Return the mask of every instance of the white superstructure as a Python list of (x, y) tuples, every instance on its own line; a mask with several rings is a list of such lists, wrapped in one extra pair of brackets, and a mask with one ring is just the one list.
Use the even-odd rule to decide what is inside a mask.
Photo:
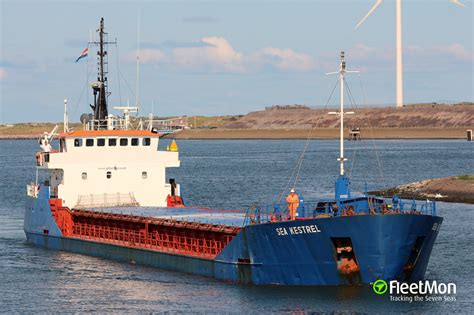
[(63, 200), (63, 205), (71, 208), (86, 207), (97, 207), (115, 205), (166, 206), (168, 195), (174, 194), (179, 196), (179, 184), (172, 190), (171, 184), (166, 183), (166, 167), (180, 167), (178, 152), (158, 151), (159, 134), (148, 130), (84, 130), (59, 133), (60, 150), (51, 150), (51, 152), (40, 152), (37, 157), (39, 175), (41, 183), (50, 186), (51, 196)]
[[(166, 151), (159, 151), (158, 147), (160, 135), (150, 123), (146, 130), (140, 118), (138, 127), (133, 125), (129, 114), (138, 112), (138, 107), (118, 106), (113, 108), (122, 111), (122, 116), (114, 115), (108, 112), (107, 98), (110, 94), (107, 88), (107, 44), (113, 44), (117, 42), (108, 42), (103, 18), (101, 18), (98, 30), (99, 42), (90, 42), (89, 45), (97, 45), (97, 63), (98, 67), (97, 78), (91, 85), (93, 92), (92, 114), (82, 114), (80, 119), (84, 130), (71, 131), (68, 124), (67, 99), (64, 100), (64, 132), (57, 134), (58, 125), (51, 133), (45, 133), (40, 140), (41, 151), (37, 153), (37, 172), (36, 181), (27, 187), (28, 197), (37, 197), (40, 189), (49, 189), (49, 199), (60, 199), (63, 206), (71, 209), (116, 206), (183, 206), (179, 186), (172, 179), (166, 184), (166, 167), (180, 167), (177, 144), (173, 143)], [(55, 149), (50, 145), (56, 136), (59, 141), (59, 148)]]

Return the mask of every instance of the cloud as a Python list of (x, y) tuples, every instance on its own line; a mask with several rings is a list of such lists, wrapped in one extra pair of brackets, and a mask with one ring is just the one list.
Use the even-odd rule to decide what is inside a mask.
[(454, 59), (454, 60), (471, 62), (474, 61), (474, 51), (466, 49), (464, 46), (458, 43), (454, 43), (447, 46), (422, 47), (414, 45), (408, 46), (406, 52), (407, 53), (414, 56), (442, 57), (446, 57)]
[[(404, 45), (403, 50), (403, 67), (405, 72), (417, 72), (436, 71), (449, 71), (467, 65), (471, 65), (474, 60), (474, 51), (469, 49), (458, 43), (451, 43), (453, 44), (434, 46)], [(394, 71), (396, 62), (395, 47), (373, 47), (362, 44), (358, 44), (347, 50), (346, 59), (350, 65), (356, 66), (358, 70), (365, 72), (369, 69), (371, 72), (390, 71)], [(329, 56), (325, 55), (319, 62), (323, 64), (325, 60), (329, 60)], [(334, 61), (332, 66), (334, 69)]]
[[(141, 50), (140, 51), (140, 61), (146, 64), (147, 63), (159, 62), (164, 60), (165, 58), (165, 54), (159, 50), (157, 49), (143, 49)], [(129, 57), (130, 59), (134, 59), (136, 60), (137, 53), (136, 51), (132, 53), (131, 53)]]
[(4, 80), (6, 79), (8, 75), (7, 71), (3, 68), (0, 68), (0, 81)]
[[(315, 70), (315, 63), (312, 57), (308, 54), (297, 52), (288, 48), (283, 48), (267, 47), (247, 54), (237, 51), (225, 37), (212, 36), (203, 38), (199, 41), (190, 43), (172, 42), (168, 41), (160, 44), (152, 44), (146, 46), (154, 48), (148, 48), (140, 52), (140, 58), (143, 63), (153, 63), (160, 66), (169, 66), (176, 70), (187, 71), (209, 71), (215, 73), (247, 73), (269, 69), (281, 71), (290, 71), (301, 72)], [(136, 60), (136, 52), (132, 52), (127, 59)]]
[(182, 21), (186, 23), (197, 23), (201, 24), (208, 23), (214, 23), (218, 21), (218, 19), (214, 17), (208, 16), (190, 16), (186, 17), (183, 17)]
[(357, 44), (351, 48), (347, 51), (347, 55), (350, 59), (359, 61), (372, 60), (376, 59), (379, 60), (395, 60), (395, 53), (394, 49), (384, 48), (371, 47), (363, 44)]
[[(454, 43), (446, 46), (438, 46), (424, 47), (416, 45), (405, 45), (403, 52), (405, 56), (412, 57), (432, 57), (434, 58), (449, 57), (459, 61), (470, 61), (474, 60), (474, 51), (467, 49), (462, 45), (458, 43)], [(348, 50), (348, 57), (354, 60), (372, 60), (370, 61), (379, 60), (384, 60), (386, 61), (395, 60), (395, 48), (382, 48), (372, 47), (361, 44), (359, 44)]]
[(285, 71), (294, 71), (301, 72), (310, 71), (315, 68), (315, 64), (312, 57), (310, 55), (303, 53), (299, 53), (287, 48), (284, 49), (271, 47), (267, 47), (257, 52), (254, 57), (257, 61), (257, 63), (268, 64), (272, 65), (280, 70)]
[(214, 46), (209, 44), (202, 41), (194, 42), (181, 42), (169, 40), (160, 43), (146, 42), (140, 44), (141, 47), (148, 48), (168, 49), (181, 48), (203, 47), (205, 47)]
[(444, 48), (444, 51), (450, 54), (460, 60), (470, 61), (474, 61), (474, 51), (466, 49), (464, 46), (458, 43), (456, 43)]
[(219, 72), (223, 71), (228, 72), (245, 72), (245, 68), (243, 64), (244, 60), (243, 54), (236, 51), (224, 37), (208, 37), (201, 39), (201, 42), (211, 45), (206, 47), (177, 48), (173, 50), (173, 56), (175, 64), (182, 68), (200, 68), (204, 66), (210, 66), (213, 72)]

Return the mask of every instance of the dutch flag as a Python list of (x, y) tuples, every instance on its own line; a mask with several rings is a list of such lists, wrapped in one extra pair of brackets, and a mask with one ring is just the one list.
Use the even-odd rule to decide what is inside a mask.
[(81, 54), (76, 60), (75, 62), (77, 63), (79, 60), (87, 56), (88, 54), (89, 49), (87, 48), (83, 50)]

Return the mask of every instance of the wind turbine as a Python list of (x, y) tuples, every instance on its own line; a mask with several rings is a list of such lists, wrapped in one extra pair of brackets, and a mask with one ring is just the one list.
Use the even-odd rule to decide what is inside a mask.
[[(402, 0), (396, 0), (396, 107), (403, 107), (403, 70), (402, 47)], [(354, 29), (356, 29), (365, 22), (365, 21), (377, 8), (382, 2), (382, 0), (376, 0), (376, 2), (369, 11), (360, 22), (356, 25)], [(450, 0), (450, 2), (464, 8), (464, 4), (457, 0)]]

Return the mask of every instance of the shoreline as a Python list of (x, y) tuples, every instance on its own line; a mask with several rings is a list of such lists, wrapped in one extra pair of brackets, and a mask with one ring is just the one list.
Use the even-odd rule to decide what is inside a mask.
[[(306, 139), (308, 138), (316, 140), (335, 139), (339, 139), (339, 130), (335, 128), (320, 128), (311, 130), (307, 129), (198, 129), (184, 130), (164, 137), (180, 140), (267, 140)], [(438, 140), (459, 140), (466, 139), (466, 128), (375, 128), (371, 130), (365, 129), (361, 129), (361, 139), (410, 140), (408, 139), (419, 140), (425, 139)], [(344, 133), (347, 138), (349, 131), (347, 128)]]
[(420, 200), (432, 199), (437, 201), (457, 203), (474, 204), (474, 175), (463, 175), (444, 178), (437, 178), (418, 181), (383, 190), (369, 192), (370, 194), (374, 194), (380, 196), (392, 196), (396, 195), (403, 198), (413, 198)]
[[(184, 130), (164, 136), (165, 139), (190, 140), (281, 140), (298, 139), (303, 140), (308, 138), (318, 140), (339, 139), (339, 130), (335, 128), (297, 129), (229, 129), (217, 128), (215, 129), (192, 129)], [(455, 128), (383, 128), (361, 129), (361, 140), (375, 139), (380, 140), (466, 140), (466, 130), (470, 127), (459, 127)], [(34, 140), (39, 138), (43, 134), (35, 132), (34, 133), (14, 134), (0, 134), (0, 140)], [(344, 133), (348, 138), (349, 129), (346, 129)]]

